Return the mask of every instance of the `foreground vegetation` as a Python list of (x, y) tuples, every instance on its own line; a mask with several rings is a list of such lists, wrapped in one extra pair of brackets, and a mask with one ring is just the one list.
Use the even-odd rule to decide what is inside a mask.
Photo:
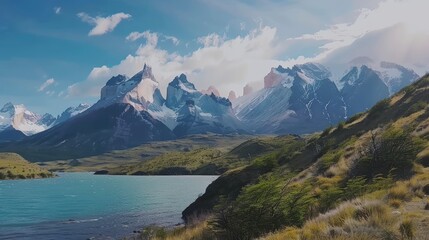
[(52, 173), (40, 167), (36, 164), (30, 163), (24, 159), (20, 155), (13, 153), (0, 153), (0, 180), (13, 179), (25, 179), (42, 178), (53, 177)]
[(184, 228), (167, 231), (161, 229), (144, 231), (135, 238), (146, 239), (341, 239), (427, 239), (429, 226), (429, 148), (429, 76), (425, 77), (388, 99), (382, 101), (367, 112), (358, 115), (334, 128), (329, 128), (322, 133), (304, 138), (290, 138), (275, 150), (257, 157), (246, 165), (226, 172), (208, 187), (205, 194), (201, 196), (182, 213), (187, 224)]

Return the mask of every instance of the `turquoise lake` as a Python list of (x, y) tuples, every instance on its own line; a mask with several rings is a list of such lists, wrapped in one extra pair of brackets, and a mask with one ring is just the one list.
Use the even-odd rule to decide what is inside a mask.
[(91, 238), (95, 239), (118, 238), (129, 235), (145, 226), (153, 224), (171, 226), (182, 223), (181, 212), (201, 194), (205, 191), (206, 187), (218, 176), (117, 176), (95, 175), (91, 173), (58, 173), (59, 177), (48, 179), (26, 180), (0, 181), (0, 239), (86, 239)]

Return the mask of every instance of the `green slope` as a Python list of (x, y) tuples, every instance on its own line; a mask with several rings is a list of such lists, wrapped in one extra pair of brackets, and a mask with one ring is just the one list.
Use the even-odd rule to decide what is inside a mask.
[(218, 175), (223, 173), (228, 170), (244, 166), (248, 164), (256, 158), (261, 155), (273, 152), (278, 148), (286, 146), (291, 143), (299, 142), (304, 140), (293, 136), (284, 136), (282, 137), (266, 137), (248, 140), (236, 146), (239, 143), (230, 141), (228, 146), (221, 146), (228, 143), (224, 141), (215, 147), (207, 148), (197, 148), (193, 150), (188, 149), (179, 151), (173, 151), (165, 153), (145, 161), (135, 164), (108, 169), (109, 174), (144, 175), (181, 175), (185, 174), (204, 175)]
[(14, 153), (0, 153), (0, 180), (5, 179), (21, 179), (40, 178), (53, 177), (52, 173), (40, 167), (36, 164), (30, 163), (23, 158), (19, 155)]
[(93, 171), (108, 170), (112, 173), (121, 174), (131, 174), (132, 172), (141, 171), (140, 166), (150, 160), (169, 153), (173, 154), (187, 154), (198, 149), (215, 147), (218, 151), (225, 152), (229, 151), (234, 147), (251, 138), (253, 136), (239, 135), (200, 134), (189, 136), (185, 138), (168, 141), (164, 141), (152, 142), (128, 149), (124, 150), (118, 150), (105, 153), (100, 155), (82, 158), (78, 158), (63, 160), (39, 162), (38, 163), (48, 169), (56, 171)]
[[(206, 231), (210, 232), (210, 238), (225, 239), (252, 239), (265, 236), (271, 232), (280, 231), (267, 237), (273, 239), (417, 239), (416, 236), (424, 236), (429, 214), (424, 208), (428, 206), (425, 195), (429, 194), (429, 96), (429, 75), (424, 77), (390, 98), (380, 102), (367, 112), (356, 116), (334, 128), (328, 129), (321, 134), (306, 137), (302, 145), (296, 143), (295, 147), (280, 147), (268, 154), (258, 157), (245, 166), (225, 173), (208, 187), (205, 193), (201, 196), (183, 212), (184, 219), (190, 222), (197, 216), (209, 216)], [(322, 212), (328, 214), (319, 216)]]

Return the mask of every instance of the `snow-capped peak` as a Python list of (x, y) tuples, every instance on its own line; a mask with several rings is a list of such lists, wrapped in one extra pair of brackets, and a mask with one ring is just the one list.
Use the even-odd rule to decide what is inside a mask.
[(71, 118), (80, 114), (90, 108), (91, 106), (90, 104), (82, 103), (75, 107), (71, 107), (67, 108), (61, 115), (60, 114), (56, 120), (55, 124), (58, 124), (67, 120)]
[(207, 90), (201, 90), (201, 93), (208, 95), (214, 94), (215, 95), (219, 97), (220, 95), (220, 94), (217, 88), (213, 86), (209, 86)]
[(181, 107), (183, 103), (189, 99), (194, 99), (202, 95), (202, 93), (197, 90), (196, 89), (193, 83), (189, 82), (185, 74), (181, 74), (180, 76), (176, 76), (169, 84), (167, 90), (167, 98), (166, 103), (167, 107), (168, 107), (172, 109), (177, 109)]
[(185, 74), (181, 74), (180, 76), (176, 76), (173, 80), (174, 81), (170, 82), (169, 86), (180, 89), (187, 92), (192, 93), (197, 92), (197, 91), (193, 83), (189, 82)]
[(380, 77), (385, 83), (389, 87), (389, 91), (391, 95), (398, 91), (402, 88), (410, 84), (419, 78), (419, 75), (412, 70), (395, 63), (387, 62), (381, 62), (378, 71)]
[(26, 109), (25, 105), (15, 105), (9, 102), (3, 106), (3, 107), (0, 111), (0, 131), (5, 129), (11, 127), (22, 132), (26, 135), (31, 135), (45, 130), (47, 126), (39, 123), (42, 117)]
[(108, 106), (115, 103), (127, 103), (133, 106), (137, 111), (147, 110), (149, 104), (154, 103), (155, 100), (163, 99), (158, 88), (158, 83), (155, 78), (149, 65), (145, 64), (142, 70), (129, 79), (128, 79), (123, 75), (119, 75), (111, 78), (101, 90), (101, 98), (94, 106), (94, 108), (99, 108)]

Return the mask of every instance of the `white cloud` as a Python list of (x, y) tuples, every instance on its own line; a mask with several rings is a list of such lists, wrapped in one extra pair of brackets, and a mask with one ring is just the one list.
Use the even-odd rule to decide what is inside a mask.
[[(320, 46), (323, 51), (318, 58), (321, 59), (327, 57), (331, 52), (344, 47), (349, 46), (357, 40), (362, 38), (369, 33), (379, 31), (399, 25), (403, 26), (402, 34), (402, 38), (406, 38), (411, 35), (429, 35), (429, 25), (422, 22), (421, 16), (425, 16), (429, 6), (429, 2), (425, 0), (387, 0), (379, 3), (377, 7), (373, 9), (361, 9), (357, 18), (352, 23), (341, 23), (333, 25), (326, 29), (321, 30), (311, 34), (306, 34), (293, 39), (298, 40), (313, 40), (327, 42)], [(390, 39), (389, 42), (401, 41), (401, 39)], [(384, 49), (382, 45), (377, 45), (379, 49)]]
[(180, 41), (179, 39), (173, 36), (164, 36), (166, 40), (168, 40), (172, 42), (173, 44), (177, 46), (178, 44), (179, 46)]
[(94, 68), (89, 75), (86, 81), (70, 86), (67, 92), (69, 96), (79, 96), (83, 95), (88, 96), (98, 97), (101, 88), (111, 76), (119, 74), (125, 74), (131, 76), (141, 70), (144, 63), (151, 65), (155, 76), (160, 84), (160, 89), (165, 93), (168, 83), (176, 76), (182, 73), (187, 74), (189, 79), (200, 89), (206, 89), (211, 85), (216, 86), (224, 97), (232, 90), (242, 93), (242, 87), (248, 83), (257, 83), (262, 87), (262, 80), (272, 66), (276, 66), (280, 64), (289, 66), (295, 63), (305, 62), (306, 58), (301, 58), (288, 61), (281, 61), (277, 60), (279, 54), (283, 52), (284, 48), (279, 45), (276, 36), (277, 28), (263, 27), (251, 31), (246, 35), (211, 43), (192, 52), (186, 55), (180, 55), (174, 52), (172, 53), (158, 47), (156, 43), (149, 41), (138, 48), (134, 55), (129, 55), (118, 64), (111, 67), (103, 66)]
[(61, 12), (62, 8), (60, 7), (54, 7), (54, 9), (53, 9), (55, 13), (55, 14), (59, 15)]
[(114, 14), (110, 16), (106, 17), (99, 17), (101, 16), (93, 17), (90, 16), (86, 13), (82, 12), (77, 14), (78, 17), (84, 22), (86, 22), (95, 27), (87, 34), (90, 36), (102, 35), (107, 33), (113, 31), (116, 27), (122, 20), (131, 18), (131, 14), (126, 14), (122, 12)]
[(48, 86), (52, 85), (55, 81), (53, 78), (51, 78), (47, 80), (42, 84), (41, 85), (38, 90), (40, 92), (45, 90)]
[[(212, 33), (196, 39), (202, 46), (196, 50), (184, 55), (162, 49), (158, 45), (158, 38), (161, 34), (147, 32), (141, 36), (146, 38), (147, 42), (139, 46), (135, 53), (129, 55), (115, 66), (103, 66), (94, 68), (89, 75), (87, 80), (69, 87), (67, 94), (71, 96), (80, 95), (98, 97), (100, 89), (111, 76), (119, 74), (133, 75), (141, 69), (144, 63), (151, 65), (155, 75), (160, 84), (160, 88), (164, 93), (169, 82), (177, 75), (183, 73), (187, 74), (190, 80), (200, 89), (206, 89), (211, 85), (216, 86), (224, 97), (229, 91), (242, 92), (242, 88), (247, 84), (262, 86), (264, 76), (269, 72), (270, 68), (280, 64), (286, 67), (294, 64), (312, 61), (320, 62), (339, 69), (338, 64), (344, 72), (345, 64), (354, 58), (362, 56), (367, 56), (376, 60), (392, 61), (410, 67), (419, 67), (426, 72), (429, 67), (429, 25), (422, 22), (421, 16), (425, 16), (425, 12), (429, 4), (426, 0), (386, 0), (375, 6), (372, 10), (366, 9), (360, 10), (354, 21), (339, 23), (313, 33), (286, 40), (279, 38), (276, 27), (261, 26), (250, 31), (245, 35), (229, 39), (216, 33)], [(307, 51), (307, 56), (303, 55), (287, 59), (287, 53), (295, 51), (293, 44), (311, 42), (320, 47), (320, 52)], [(149, 34), (157, 34), (156, 42), (154, 36)]]
[(246, 23), (245, 22), (241, 22), (240, 25), (240, 30), (243, 31), (246, 29)]
[(160, 37), (164, 40), (172, 41), (170, 42), (177, 46), (180, 42), (181, 41), (177, 38), (173, 36), (165, 35), (148, 31), (143, 31), (145, 32), (131, 32), (126, 38), (126, 40), (131, 41), (135, 41), (141, 38), (145, 38), (149, 44), (153, 45), (157, 45), (158, 41), (158, 40)]
[(129, 34), (126, 38), (126, 40), (131, 41), (135, 41), (141, 38), (145, 38), (148, 44), (153, 45), (157, 45), (159, 37), (158, 38), (158, 33), (154, 33), (149, 31), (145, 31), (141, 33), (139, 32), (133, 32)]
[(212, 33), (206, 36), (200, 37), (197, 39), (198, 43), (202, 44), (205, 47), (217, 47), (224, 42), (225, 38), (215, 33)]

